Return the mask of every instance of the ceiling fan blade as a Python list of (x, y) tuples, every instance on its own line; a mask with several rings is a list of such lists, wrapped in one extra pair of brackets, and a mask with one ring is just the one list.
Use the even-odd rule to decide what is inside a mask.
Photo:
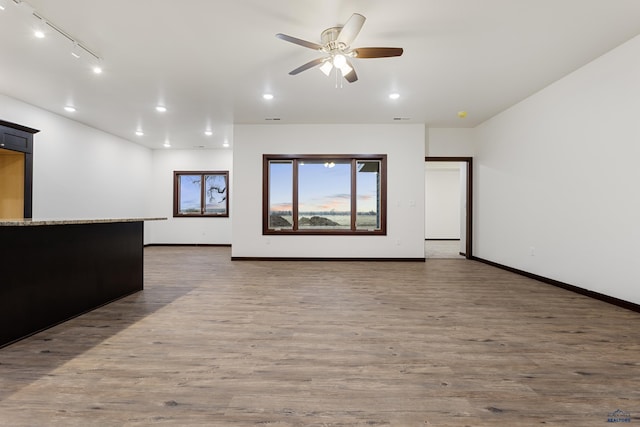
[(358, 80), (358, 78), (355, 69), (350, 61), (347, 61), (347, 65), (351, 68), (351, 71), (345, 75), (342, 76), (350, 83), (352, 83)]
[(352, 51), (355, 55), (356, 58), (374, 58), (393, 57), (400, 56), (404, 53), (402, 48), (383, 47), (365, 47), (363, 48), (357, 48)]
[(353, 41), (359, 33), (366, 19), (362, 14), (354, 13), (345, 24), (339, 34), (337, 40), (338, 43), (343, 43), (348, 47)]
[(327, 58), (318, 58), (316, 59), (311, 61), (289, 72), (290, 75), (296, 75), (308, 69), (312, 68), (321, 64), (327, 60)]
[(282, 40), (286, 41), (305, 47), (315, 50), (322, 51), (324, 47), (319, 44), (311, 42), (290, 36), (281, 33), (277, 33), (276, 37)]

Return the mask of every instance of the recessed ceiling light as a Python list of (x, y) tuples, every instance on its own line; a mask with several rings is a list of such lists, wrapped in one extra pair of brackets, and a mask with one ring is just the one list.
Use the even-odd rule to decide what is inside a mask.
[(207, 136), (212, 136), (213, 134), (214, 133), (210, 130), (205, 130), (204, 134)]
[(272, 100), (274, 97), (274, 95), (269, 93), (265, 93), (264, 95), (263, 93), (263, 98), (266, 100)]
[(0, 0), (0, 11), (4, 11), (5, 10), (5, 6), (3, 0)]
[(166, 140), (163, 145), (166, 149), (167, 148), (171, 147), (171, 145), (169, 141), (170, 140)]
[(400, 95), (399, 93), (391, 93), (390, 95), (389, 93), (389, 98), (393, 100), (399, 99)]
[(162, 105), (159, 105), (155, 107), (156, 111), (159, 112), (166, 112), (167, 110), (167, 108), (166, 107)]
[(101, 74), (103, 71), (102, 67), (98, 65), (97, 65), (92, 68), (94, 74)]
[(39, 29), (34, 31), (34, 36), (37, 38), (41, 39), (45, 38), (45, 34), (41, 29), (40, 31)]
[(229, 143), (226, 139), (223, 144), (223, 147), (227, 148), (228, 146), (229, 148)]
[(144, 136), (144, 132), (141, 130), (136, 130), (135, 134), (138, 136)]
[(70, 112), (75, 112), (76, 110), (76, 108), (72, 106), (68, 105), (64, 107), (65, 111)]

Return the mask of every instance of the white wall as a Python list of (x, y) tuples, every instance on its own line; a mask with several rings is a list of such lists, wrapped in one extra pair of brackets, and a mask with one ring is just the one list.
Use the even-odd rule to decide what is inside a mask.
[(460, 166), (459, 162), (425, 162), (425, 191), (426, 195), (425, 212), (425, 239), (460, 239), (461, 230), (460, 226), (461, 216), (461, 192)]
[(33, 207), (33, 218), (75, 219), (141, 217), (153, 215), (149, 210), (147, 191), (150, 185), (151, 161), (151, 151), (139, 145), (0, 94), (0, 119), (41, 130), (34, 137)]
[[(234, 129), (233, 194), (232, 192), (233, 236), (232, 257), (321, 257), (394, 258), (424, 258), (424, 186), (425, 128), (421, 125), (239, 125)], [(262, 154), (388, 154), (388, 201), (387, 236), (262, 236)]]
[(428, 135), (426, 141), (426, 150), (427, 156), (436, 157), (473, 157), (475, 148), (474, 142), (475, 138), (475, 129), (471, 128), (427, 128)]
[[(147, 223), (146, 230), (150, 237), (151, 243), (160, 244), (231, 244), (231, 222), (235, 212), (230, 207), (230, 218), (173, 218), (173, 171), (230, 171), (230, 183), (233, 173), (231, 172), (233, 155), (231, 150), (220, 150), (153, 150), (153, 165), (151, 179), (153, 185), (150, 191), (151, 201), (151, 211), (158, 216), (169, 218), (167, 221), (151, 222)], [(234, 186), (230, 184), (228, 193), (231, 203), (235, 197)]]
[(640, 269), (636, 266), (640, 255), (640, 199), (637, 188), (640, 178), (638, 163), (640, 156), (640, 37), (636, 37), (478, 127), (474, 174), (474, 255), (509, 266), (632, 302), (640, 304)]

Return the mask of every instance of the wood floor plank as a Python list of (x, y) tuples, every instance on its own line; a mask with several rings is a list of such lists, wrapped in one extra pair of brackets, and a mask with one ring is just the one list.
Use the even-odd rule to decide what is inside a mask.
[(458, 426), (607, 425), (607, 415), (618, 409), (631, 413), (633, 423), (640, 422), (640, 314), (471, 261), (436, 259), (422, 263), (230, 261), (230, 249), (215, 247), (150, 247), (145, 249), (145, 290), (91, 312), (0, 350), (0, 426), (144, 426), (148, 425), (279, 426)]

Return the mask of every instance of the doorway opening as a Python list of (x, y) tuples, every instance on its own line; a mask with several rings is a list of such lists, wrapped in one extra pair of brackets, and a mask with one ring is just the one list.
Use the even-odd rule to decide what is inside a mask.
[(472, 259), (472, 157), (425, 157), (425, 179), (426, 191), (425, 198), (426, 202), (425, 211), (425, 249), (428, 259), (427, 246), (433, 257), (446, 257), (447, 253), (451, 253), (453, 258), (458, 257)]
[(24, 182), (25, 160), (25, 154), (20, 152), (8, 150), (0, 148), (0, 219), (22, 219), (24, 214)]

